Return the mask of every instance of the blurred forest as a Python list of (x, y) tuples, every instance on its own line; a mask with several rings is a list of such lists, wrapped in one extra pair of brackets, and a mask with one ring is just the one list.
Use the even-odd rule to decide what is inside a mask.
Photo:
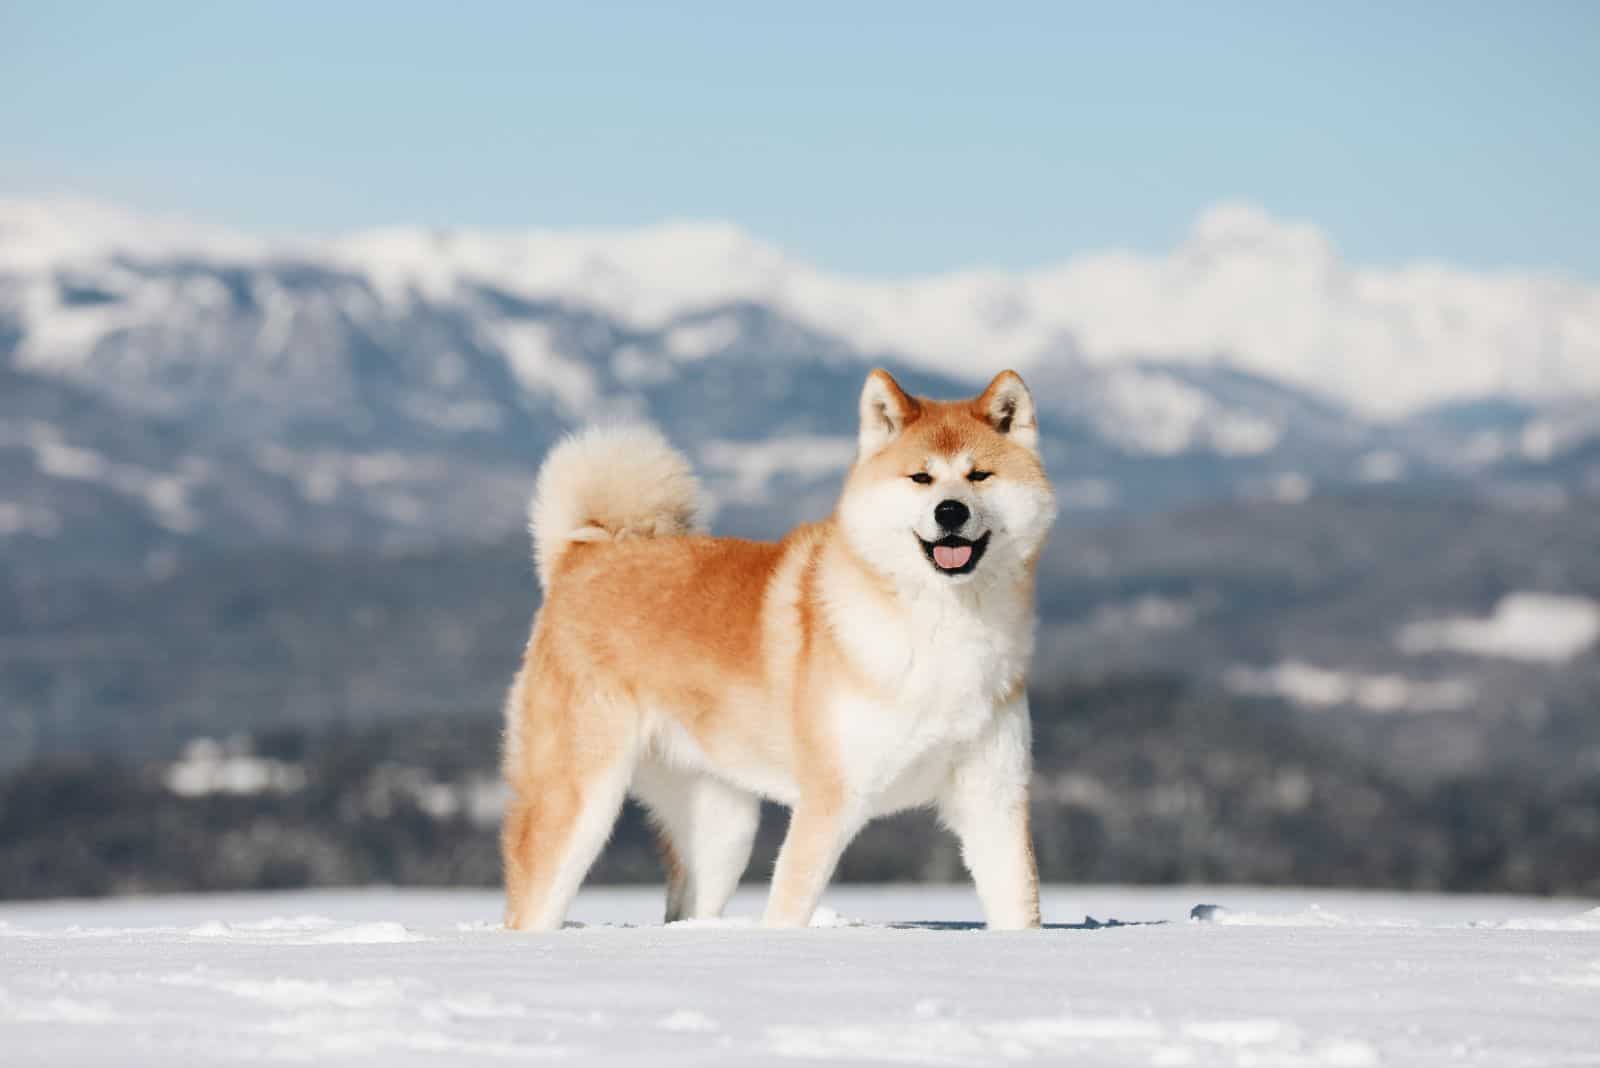
[[(1302, 728), (1277, 703), (1244, 701), (1193, 688), (1173, 677), (1145, 673), (1036, 692), (1034, 828), (1042, 877), (1048, 881), (1255, 883), (1600, 895), (1600, 775), (1516, 776), (1490, 772), (1407, 783), (1372, 760)], [(287, 727), (229, 741), (192, 744), (178, 760), (123, 761), (109, 754), (43, 758), (11, 771), (0, 785), (0, 898), (388, 883), (403, 885), (494, 885), (498, 880), (497, 721), (422, 719), (334, 729)], [(950, 881), (964, 879), (954, 841), (924, 812), (877, 821), (862, 834), (844, 859), (839, 878), (862, 881)], [(609, 882), (649, 882), (662, 878), (649, 827), (631, 803), (591, 878)], [(785, 815), (775, 807), (766, 813), (747, 880), (766, 880), (783, 831)]]

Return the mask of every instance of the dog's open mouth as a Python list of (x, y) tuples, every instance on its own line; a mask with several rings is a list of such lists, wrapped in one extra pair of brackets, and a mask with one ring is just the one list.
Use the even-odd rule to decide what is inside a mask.
[(919, 539), (925, 553), (938, 571), (946, 574), (955, 575), (970, 573), (977, 565), (984, 553), (990, 540), (990, 531), (975, 541), (952, 535), (932, 542)]

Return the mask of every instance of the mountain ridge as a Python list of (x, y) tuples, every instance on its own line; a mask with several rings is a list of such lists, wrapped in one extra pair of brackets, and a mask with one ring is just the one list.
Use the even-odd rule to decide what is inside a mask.
[[(528, 300), (553, 300), (594, 309), (634, 329), (658, 329), (690, 312), (737, 302), (760, 303), (813, 330), (838, 337), (859, 351), (892, 353), (906, 363), (972, 381), (974, 360), (1029, 371), (1069, 351), (1095, 366), (1115, 366), (1138, 358), (1202, 364), (1224, 363), (1330, 394), (1368, 417), (1395, 419), (1434, 405), (1501, 395), (1543, 402), (1571, 394), (1600, 395), (1600, 284), (1547, 272), (1516, 270), (1477, 272), (1426, 262), (1391, 268), (1348, 264), (1325, 233), (1310, 223), (1278, 219), (1250, 203), (1224, 202), (1204, 211), (1178, 246), (1158, 257), (1118, 251), (1078, 253), (1053, 266), (1021, 272), (974, 270), (892, 281), (823, 272), (726, 223), (672, 222), (634, 229), (493, 231), (395, 227), (327, 238), (263, 238), (79, 201), (0, 198), (0, 274), (24, 280), (31, 318), (49, 309), (37, 283), (46, 276), (134, 259), (241, 265), (300, 264), (363, 278), (376, 299), (393, 304), (453, 297), (464, 287), (494, 288)], [(30, 346), (21, 355), (27, 365), (49, 365), (50, 352)]]
[[(944, 369), (942, 357), (869, 344), (877, 325), (843, 333), (820, 327), (789, 302), (744, 296), (696, 304), (681, 280), (657, 292), (643, 285), (663, 271), (789, 270), (780, 254), (724, 224), (620, 233), (600, 259), (591, 235), (547, 235), (560, 256), (540, 267), (520, 239), (399, 232), (445, 252), (428, 274), (400, 255), (372, 266), (342, 243), (274, 243), (90, 205), (0, 202), (0, 474), (0, 532), (10, 568), (145, 567), (196, 550), (284, 543), (326, 548), (389, 548), (498, 538), (521, 524), (522, 504), (539, 458), (559, 435), (597, 418), (654, 420), (697, 461), (719, 508), (719, 530), (763, 537), (828, 511), (836, 479), (852, 456), (856, 394), (869, 367), (886, 365), (913, 391), (947, 396), (973, 392), (999, 365), (974, 358)], [(1398, 492), (1497, 495), (1510, 504), (1547, 508), (1600, 493), (1600, 400), (1579, 395), (1540, 400), (1504, 395), (1445, 402), (1401, 420), (1374, 417), (1327, 390), (1243, 365), (1223, 351), (1168, 360), (1137, 354), (1107, 362), (1061, 335), (1026, 370), (1046, 425), (1045, 457), (1068, 515), (1104, 521), (1218, 500), (1299, 499), (1344, 487), (1391, 486)], [(1225, 275), (1236, 245), (1326, 274), (1342, 268), (1320, 232), (1239, 209), (1210, 213), (1194, 246), (1218, 249)], [(967, 274), (911, 284), (913, 306), (945, 286), (952, 307), (1003, 276)], [(659, 306), (653, 322), (616, 312), (618, 285)], [(699, 249), (704, 263), (674, 257), (685, 241)], [(916, 330), (940, 327), (908, 315)]]

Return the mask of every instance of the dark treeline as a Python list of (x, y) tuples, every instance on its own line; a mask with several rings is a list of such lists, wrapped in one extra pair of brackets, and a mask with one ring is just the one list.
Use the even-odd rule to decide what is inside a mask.
[[(1416, 784), (1399, 781), (1376, 764), (1298, 728), (1279, 706), (1236, 702), (1162, 677), (1138, 676), (1035, 694), (1035, 837), (1042, 875), (1047, 881), (1299, 884), (1540, 893), (1600, 894), (1600, 774), (1556, 780), (1499, 773)], [(489, 886), (499, 879), (492, 791), (499, 725), (432, 721), (321, 731), (280, 730), (256, 736), (234, 749), (293, 772), (293, 781), (275, 790), (186, 796), (171, 789), (171, 764), (123, 764), (110, 757), (58, 758), (31, 763), (0, 779), (0, 898), (362, 884)], [(847, 854), (839, 876), (850, 881), (963, 879), (955, 845), (927, 813), (911, 813), (871, 825)], [(642, 882), (661, 878), (649, 827), (631, 805), (592, 876), (599, 882)], [(784, 813), (768, 811), (747, 879), (765, 880), (783, 832)]]

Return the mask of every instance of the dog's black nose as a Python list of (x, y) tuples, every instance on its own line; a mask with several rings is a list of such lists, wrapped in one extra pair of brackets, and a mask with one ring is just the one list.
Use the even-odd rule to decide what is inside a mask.
[(934, 518), (941, 528), (952, 531), (960, 529), (970, 518), (970, 509), (960, 501), (948, 499), (939, 503), (934, 510)]

